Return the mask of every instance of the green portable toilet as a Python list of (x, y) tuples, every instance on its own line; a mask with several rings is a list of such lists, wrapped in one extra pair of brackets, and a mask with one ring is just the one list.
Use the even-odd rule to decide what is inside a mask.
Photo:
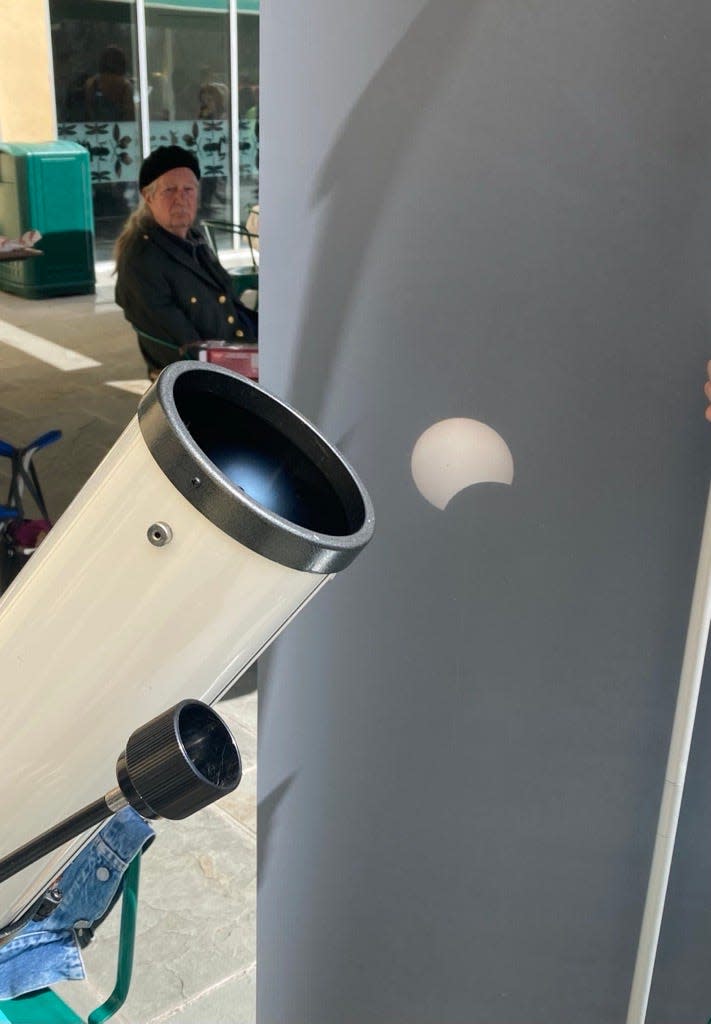
[(31, 228), (40, 231), (43, 237), (37, 244), (43, 255), (15, 262), (0, 262), (0, 289), (28, 298), (40, 298), (63, 295), (93, 293), (95, 289), (93, 213), (88, 151), (79, 144), (68, 141), (51, 141), (43, 143), (0, 143), (0, 233), (14, 239)]

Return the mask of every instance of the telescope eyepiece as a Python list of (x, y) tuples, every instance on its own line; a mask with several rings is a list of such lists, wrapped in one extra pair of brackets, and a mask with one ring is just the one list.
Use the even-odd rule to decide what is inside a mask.
[(200, 701), (189, 699), (181, 702), (134, 731), (117, 761), (116, 771), (118, 784), (128, 803), (145, 818), (183, 819), (236, 789), (241, 779), (242, 765), (238, 748), (227, 726), (212, 708)]

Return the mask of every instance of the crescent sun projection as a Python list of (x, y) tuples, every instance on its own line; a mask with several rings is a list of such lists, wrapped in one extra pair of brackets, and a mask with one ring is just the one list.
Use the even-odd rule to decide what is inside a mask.
[(444, 510), (455, 495), (471, 485), (484, 482), (496, 482), (510, 485), (513, 481), (514, 465), (510, 449), (502, 437), (485, 423), (468, 418), (451, 418), (437, 422), (425, 430), (417, 440), (411, 456), (411, 472), (416, 487), (426, 500), (439, 509)]

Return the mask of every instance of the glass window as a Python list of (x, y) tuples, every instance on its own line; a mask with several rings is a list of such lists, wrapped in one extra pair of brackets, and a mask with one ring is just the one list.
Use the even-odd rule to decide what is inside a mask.
[(200, 217), (221, 220), (232, 220), (229, 16), (227, 0), (213, 0), (208, 10), (184, 10), (155, 0), (146, 4), (147, 54), (151, 150), (160, 145), (177, 144), (193, 152), (199, 160), (202, 174)]
[[(230, 0), (145, 0), (148, 97), (140, 97), (135, 0), (49, 0), (50, 6), (59, 137), (77, 141), (89, 151), (93, 193), (97, 260), (111, 259), (113, 244), (127, 216), (138, 202), (137, 180), (141, 159), (140, 103), (147, 102), (151, 148), (177, 143), (196, 154), (202, 169), (200, 218), (218, 221), (245, 221), (258, 200), (259, 138), (259, 31), (258, 0), (238, 0), (237, 27), (238, 82), (230, 82)], [(232, 101), (235, 105), (239, 129), (238, 150), (239, 182), (232, 182)], [(218, 236), (221, 243), (232, 246), (232, 232)]]
[(259, 146), (259, 20), (256, 13), (240, 13), (237, 18), (238, 32), (238, 60), (239, 76), (238, 99), (239, 137), (240, 158), (239, 163), (240, 185), (240, 222), (246, 223), (251, 209), (258, 203)]
[(137, 203), (137, 178), (140, 159), (139, 99), (135, 18), (135, 3), (100, 0), (50, 0), (50, 7), (58, 129), (59, 137), (79, 142), (87, 148), (90, 157), (96, 238), (96, 255), (99, 260), (110, 258), (113, 242), (128, 214)]

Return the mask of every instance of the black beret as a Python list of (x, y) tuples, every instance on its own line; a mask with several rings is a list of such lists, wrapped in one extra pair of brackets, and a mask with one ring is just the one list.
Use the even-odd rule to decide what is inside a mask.
[(165, 173), (174, 169), (184, 167), (192, 171), (198, 180), (201, 176), (200, 167), (197, 159), (192, 153), (176, 145), (159, 147), (148, 155), (141, 165), (139, 176), (139, 190), (143, 189)]

